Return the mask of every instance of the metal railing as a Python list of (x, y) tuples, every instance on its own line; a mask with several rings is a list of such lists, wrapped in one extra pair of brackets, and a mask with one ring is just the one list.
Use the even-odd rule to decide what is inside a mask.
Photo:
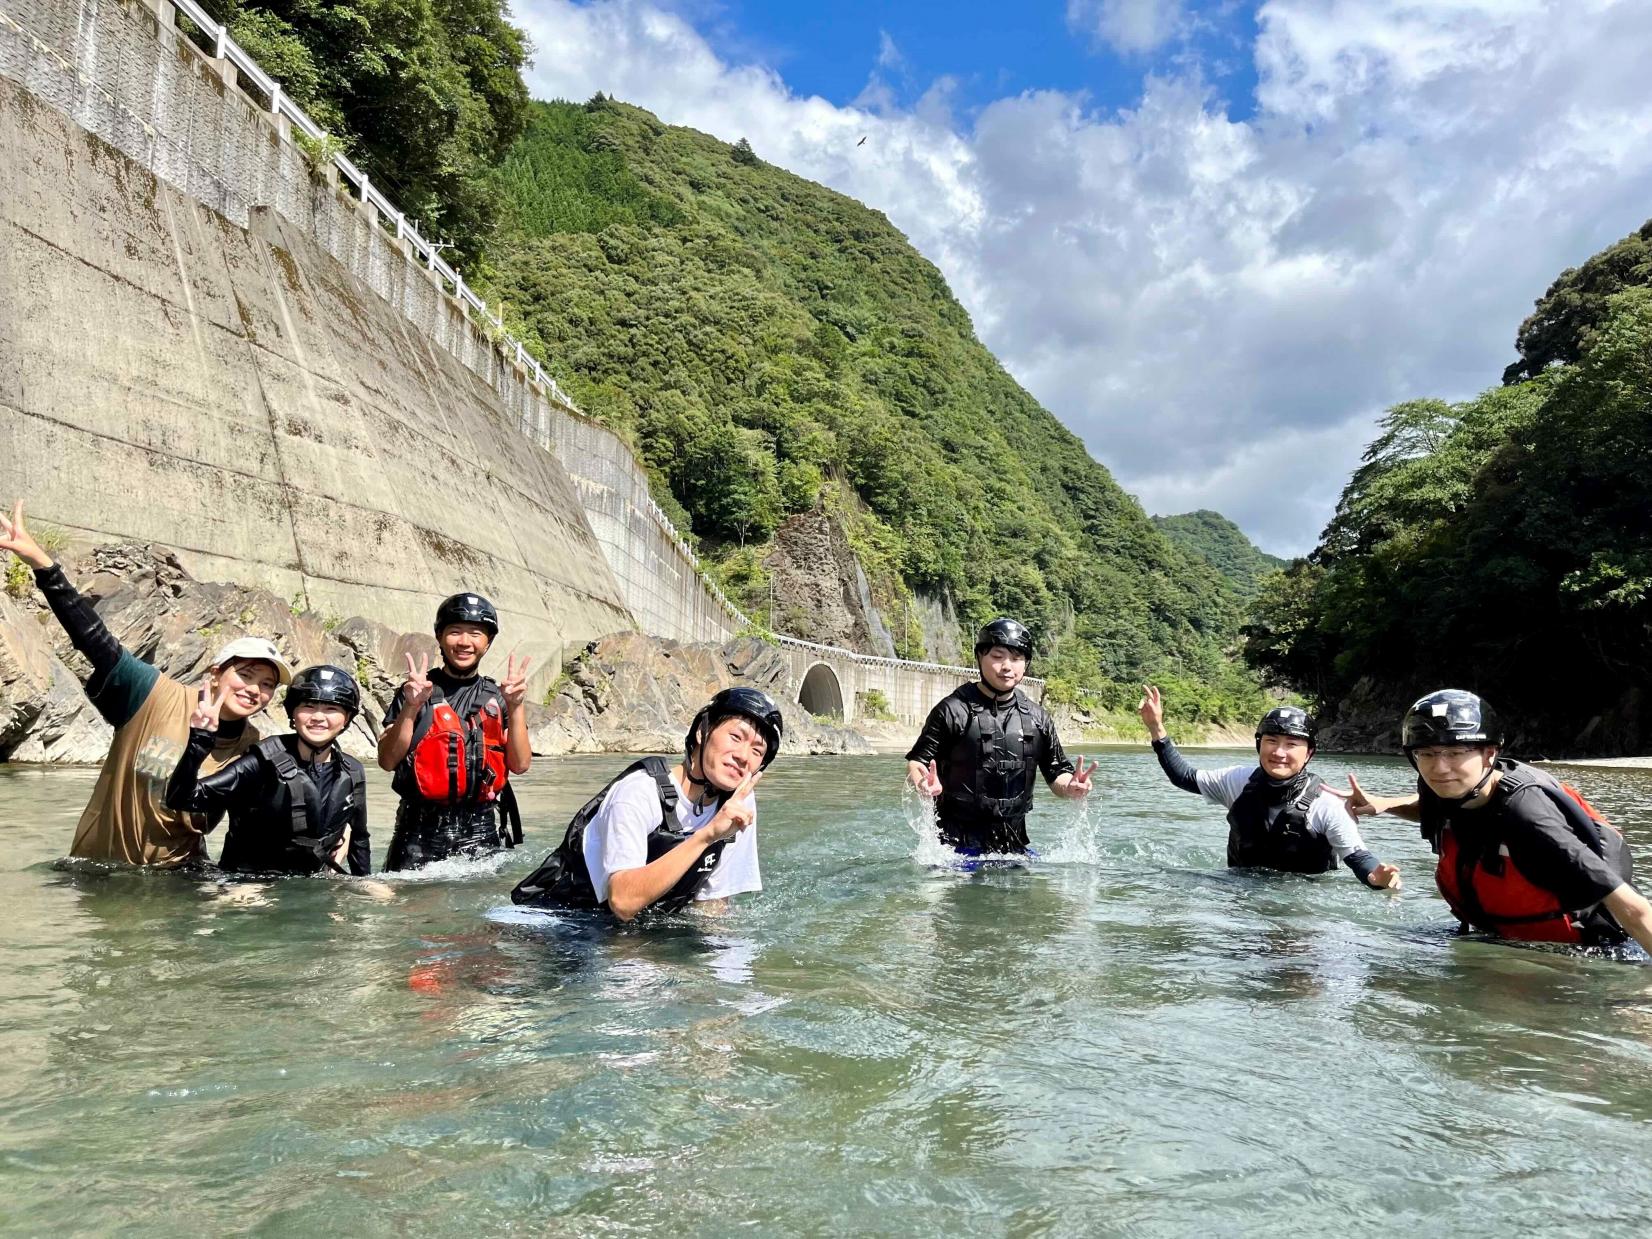
[[(466, 284), (461, 274), (440, 256), (439, 247), (425, 239), (403, 212), (371, 183), (369, 176), (340, 151), (330, 152), (331, 163), (364, 204), (371, 205), (385, 222), (392, 223), (395, 239), (407, 242), (429, 271), (450, 285), (454, 296), (493, 324), (507, 345), (506, 352), (558, 401), (577, 411), (577, 406), (519, 341), (504, 328), (502, 309), (490, 314), (487, 302)], [(214, 21), (196, 0), (169, 0), (173, 7), (201, 30), (212, 45), (214, 58), (234, 66), (238, 77), (249, 82), (268, 99), (268, 112), (284, 119), (312, 142), (323, 143), (330, 137), (232, 37), (226, 27)]]

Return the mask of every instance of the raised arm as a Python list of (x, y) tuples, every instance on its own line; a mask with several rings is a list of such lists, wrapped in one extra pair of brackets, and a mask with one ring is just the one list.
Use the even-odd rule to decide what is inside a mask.
[(378, 746), (377, 761), (380, 769), (393, 772), (411, 749), (413, 733), (422, 707), (430, 699), (434, 687), (429, 679), (430, 659), (429, 654), (422, 654), (416, 663), (412, 652), (405, 654), (408, 670), (408, 678), (399, 691), (395, 703), (397, 710), (393, 722), (383, 730)]
[(1161, 692), (1153, 685), (1144, 686), (1144, 695), (1138, 706), (1138, 713), (1148, 731), (1154, 752), (1168, 780), (1179, 789), (1201, 795), (1196, 769), (1182, 757), (1165, 730)]
[(119, 662), (122, 647), (90, 605), (77, 591), (61, 568), (27, 531), (24, 522), (23, 502), (18, 500), (9, 519), (0, 514), (0, 551), (10, 551), (32, 569), (36, 582), (54, 615), (62, 626), (75, 648), (87, 657), (93, 668), (92, 683), (99, 681)]

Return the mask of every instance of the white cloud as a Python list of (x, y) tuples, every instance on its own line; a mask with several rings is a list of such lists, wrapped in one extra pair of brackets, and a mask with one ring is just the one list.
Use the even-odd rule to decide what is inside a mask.
[(1185, 20), (1181, 0), (1068, 0), (1067, 19), (1072, 26), (1122, 53), (1140, 53), (1152, 51), (1162, 46), (1180, 33)]
[[(1133, 109), (1101, 115), (1078, 96), (1045, 91), (996, 100), (958, 130), (944, 82), (908, 111), (885, 99), (876, 110), (795, 96), (771, 70), (722, 62), (685, 20), (630, 0), (581, 5), (531, 0), (519, 11), (539, 50), (530, 83), (541, 96), (581, 99), (600, 89), (728, 140), (747, 135), (761, 156), (881, 208), (940, 268), (1003, 363), (1154, 511), (1212, 506), (1230, 514), (1271, 551), (1300, 551), (1311, 545), (1381, 408), (1414, 395), (1466, 396), (1497, 380), (1520, 320), (1554, 274), (1639, 225), (1652, 210), (1652, 82), (1642, 67), (1644, 0), (1267, 0), (1258, 13), (1256, 114), (1232, 121), (1192, 67), (1147, 80)], [(1156, 29), (1143, 13), (1182, 15), (1179, 5), (1154, 5), (1131, 18), (1138, 41)]]

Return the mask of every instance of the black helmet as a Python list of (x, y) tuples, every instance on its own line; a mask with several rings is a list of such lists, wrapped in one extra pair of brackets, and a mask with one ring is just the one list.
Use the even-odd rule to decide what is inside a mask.
[(302, 704), (330, 704), (342, 707), (352, 720), (359, 713), (361, 702), (360, 690), (355, 678), (342, 668), (332, 665), (318, 665), (303, 669), (293, 678), (286, 692), (283, 705), (290, 720)]
[(1313, 748), (1317, 746), (1317, 722), (1302, 709), (1292, 706), (1279, 706), (1268, 711), (1257, 725), (1255, 736), (1258, 745), (1263, 735), (1273, 735), (1302, 738)]
[(990, 622), (979, 631), (975, 646), (975, 653), (978, 658), (992, 648), (998, 646), (1020, 652), (1030, 660), (1033, 654), (1033, 638), (1026, 626), (1011, 618), (1001, 617)]
[(760, 769), (766, 769), (778, 753), (783, 732), (783, 719), (779, 708), (769, 695), (755, 688), (737, 686), (721, 690), (696, 714), (684, 738), (685, 763), (691, 761), (695, 750), (718, 724), (732, 717), (742, 717), (751, 721), (765, 738), (766, 748)]
[(1428, 694), (1416, 701), (1407, 711), (1402, 722), (1401, 749), (1409, 754), (1413, 749), (1432, 746), (1482, 746), (1503, 747), (1505, 740), (1504, 727), (1495, 710), (1476, 694), (1462, 690), (1446, 689)]
[(485, 630), (491, 639), (497, 636), (499, 630), (498, 613), (493, 604), (483, 596), (473, 593), (461, 593), (450, 596), (439, 605), (436, 614), (434, 630), (438, 638), (445, 627), (456, 624), (473, 624)]

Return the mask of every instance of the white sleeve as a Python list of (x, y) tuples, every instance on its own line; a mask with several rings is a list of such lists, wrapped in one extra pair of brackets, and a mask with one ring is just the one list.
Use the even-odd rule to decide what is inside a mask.
[(1322, 833), (1332, 847), (1338, 862), (1342, 862), (1349, 854), (1366, 849), (1354, 819), (1347, 809), (1344, 800), (1323, 791), (1310, 806), (1308, 818), (1310, 830)]
[(661, 822), (660, 800), (655, 783), (645, 771), (638, 771), (615, 784), (586, 828), (583, 853), (598, 903), (607, 901), (611, 876), (617, 872), (644, 867), (648, 862), (647, 837)]
[(1242, 792), (1255, 767), (1233, 766), (1214, 771), (1198, 770), (1196, 774), (1200, 793), (1208, 800), (1225, 808), (1230, 808)]
[(760, 891), (762, 887), (758, 858), (756, 802), (754, 794), (745, 802), (753, 814), (751, 824), (737, 834), (726, 846), (718, 866), (696, 894), (696, 901), (726, 898), (733, 895)]

